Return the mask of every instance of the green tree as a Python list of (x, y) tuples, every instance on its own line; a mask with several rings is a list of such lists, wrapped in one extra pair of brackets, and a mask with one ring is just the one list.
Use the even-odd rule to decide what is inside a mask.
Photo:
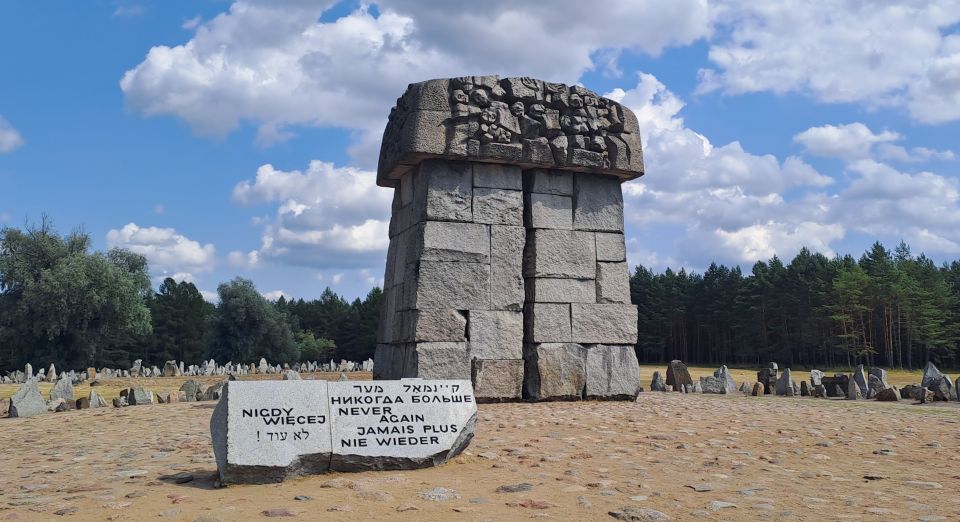
[(293, 363), (299, 359), (300, 349), (293, 337), (287, 317), (257, 291), (252, 281), (241, 278), (236, 278), (230, 282), (218, 286), (219, 303), (212, 317), (211, 336), (209, 355), (221, 361), (252, 362), (264, 357), (272, 362)]
[(0, 230), (0, 346), (6, 347), (0, 358), (13, 367), (28, 361), (42, 364), (53, 362), (63, 367), (79, 367), (123, 359), (130, 345), (142, 343), (151, 330), (149, 309), (144, 305), (149, 293), (149, 280), (145, 257), (115, 248), (106, 254), (89, 252), (90, 237), (81, 230), (61, 237), (45, 217), (39, 226), (28, 225), (25, 230), (7, 227)]
[(199, 364), (205, 354), (208, 318), (215, 308), (212, 304), (206, 302), (194, 284), (186, 281), (178, 282), (168, 277), (163, 281), (154, 297), (148, 301), (153, 323), (153, 335), (149, 355), (145, 358), (149, 363), (161, 366), (167, 360), (184, 361), (188, 364)]

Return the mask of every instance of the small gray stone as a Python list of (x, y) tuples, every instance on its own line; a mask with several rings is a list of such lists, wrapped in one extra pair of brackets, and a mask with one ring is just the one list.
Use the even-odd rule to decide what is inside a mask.
[(522, 483), (518, 484), (504, 485), (498, 487), (496, 490), (497, 493), (517, 493), (530, 491), (533, 487), (533, 485), (529, 483)]
[(633, 506), (626, 506), (614, 511), (610, 511), (608, 514), (615, 519), (627, 522), (661, 522), (670, 520), (670, 517), (664, 513), (650, 508), (644, 508)]
[(12, 418), (15, 417), (30, 417), (47, 412), (47, 405), (40, 393), (35, 379), (28, 379), (11, 398), (8, 415)]
[(656, 392), (666, 392), (666, 385), (662, 376), (659, 371), (654, 371), (652, 376), (651, 385), (651, 391)]
[(130, 389), (127, 396), (128, 404), (131, 406), (152, 404), (156, 401), (153, 392), (142, 387), (138, 386)]
[(186, 402), (193, 402), (201, 400), (205, 391), (205, 387), (200, 382), (191, 379), (185, 382), (178, 390), (185, 393), (185, 398)]
[(787, 367), (777, 380), (775, 392), (777, 396), (794, 396), (794, 392), (791, 377), (791, 370)]
[(425, 500), (438, 502), (443, 501), (456, 500), (462, 498), (456, 491), (441, 487), (435, 487), (433, 489), (419, 493), (419, 497)]

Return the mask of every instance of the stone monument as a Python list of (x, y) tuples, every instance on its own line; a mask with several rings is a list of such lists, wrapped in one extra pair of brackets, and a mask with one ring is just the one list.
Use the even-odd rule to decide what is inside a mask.
[(644, 174), (638, 120), (630, 110), (585, 88), (526, 78), (477, 76), (412, 83), (392, 111), (383, 137), (377, 177), (379, 186), (394, 188), (382, 311), (373, 378), (472, 379), (478, 401), (526, 400), (635, 399), (639, 389), (639, 368), (633, 347), (637, 339), (637, 308), (631, 304), (623, 229), (623, 200), (620, 184)]

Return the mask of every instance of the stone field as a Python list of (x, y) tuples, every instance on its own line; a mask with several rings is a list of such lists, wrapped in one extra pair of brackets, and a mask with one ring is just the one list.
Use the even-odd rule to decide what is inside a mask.
[(467, 450), (444, 466), (422, 470), (323, 474), (270, 485), (215, 487), (216, 467), (208, 426), (215, 403), (183, 403), (75, 411), (0, 422), (0, 520), (246, 520), (288, 516), (303, 520), (516, 520), (542, 517), (567, 520), (613, 520), (612, 511), (625, 520), (663, 520), (645, 509), (666, 513), (670, 520), (960, 520), (960, 436), (960, 410), (955, 402), (926, 405), (764, 396), (646, 393), (635, 402), (584, 402), (480, 404), (475, 438)]

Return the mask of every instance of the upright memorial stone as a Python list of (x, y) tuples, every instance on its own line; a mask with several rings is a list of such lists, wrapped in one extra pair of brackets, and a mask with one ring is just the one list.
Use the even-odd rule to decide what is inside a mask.
[(471, 379), (478, 400), (635, 398), (639, 389), (639, 368), (633, 348), (637, 338), (637, 308), (631, 304), (623, 232), (623, 202), (620, 183), (644, 174), (638, 122), (630, 110), (583, 88), (525, 78), (473, 76), (411, 84), (392, 110), (382, 143), (377, 185), (395, 188), (380, 327), (373, 371), (375, 379), (414, 377), (441, 379)]
[(477, 408), (469, 380), (433, 381), (412, 379), (400, 381), (353, 382), (301, 381), (234, 381), (227, 383), (211, 420), (211, 432), (219, 473), (223, 483), (264, 483), (281, 481), (285, 478), (328, 471), (355, 471), (413, 469), (442, 464), (462, 451), (473, 437)]

